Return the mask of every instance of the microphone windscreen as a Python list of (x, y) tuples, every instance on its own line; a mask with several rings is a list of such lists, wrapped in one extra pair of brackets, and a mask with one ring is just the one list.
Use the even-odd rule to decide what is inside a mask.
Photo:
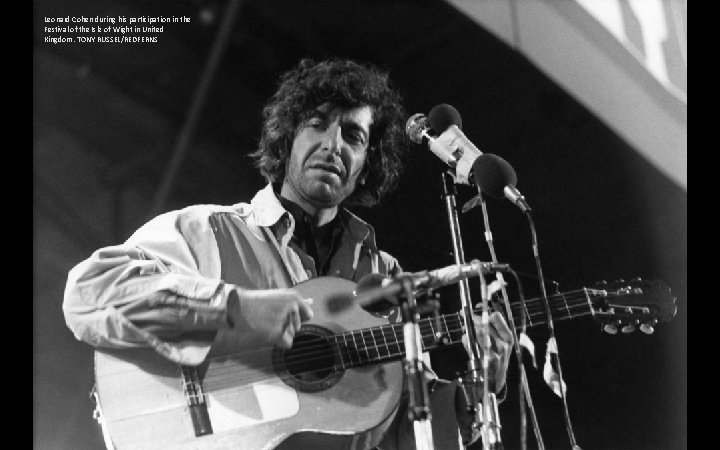
[(509, 185), (515, 186), (517, 179), (516, 173), (512, 166), (504, 159), (494, 154), (489, 153), (485, 153), (474, 160), (472, 172), (475, 182), (482, 192), (492, 197), (499, 198), (504, 198), (504, 188)]
[(431, 129), (438, 135), (446, 131), (451, 125), (455, 125), (460, 129), (462, 129), (462, 121), (459, 113), (453, 106), (446, 104), (439, 104), (432, 108), (428, 115), (428, 118)]

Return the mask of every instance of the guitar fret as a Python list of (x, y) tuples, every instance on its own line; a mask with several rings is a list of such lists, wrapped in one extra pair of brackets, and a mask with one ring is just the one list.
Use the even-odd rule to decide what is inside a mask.
[(592, 301), (589, 290), (587, 288), (583, 288), (582, 290), (584, 298), (585, 298), (588, 306), (588, 309), (591, 315), (594, 316), (596, 315), (596, 311), (592, 303)]
[(453, 340), (452, 336), (450, 334), (450, 329), (447, 323), (446, 316), (444, 315), (443, 314), (442, 319), (443, 323), (445, 328), (444, 329), (445, 333), (446, 331), (450, 337), (451, 341)]
[[(565, 301), (563, 297), (559, 294), (554, 294), (548, 298), (547, 302), (547, 306), (543, 310), (547, 316), (549, 314), (554, 319), (561, 320), (565, 318), (571, 317)], [(548, 314), (547, 309), (551, 310)], [(545, 305), (545, 302), (542, 303)]]
[[(388, 355), (386, 344), (379, 340), (385, 337), (381, 336), (375, 336), (377, 328), (372, 328), (371, 331), (372, 335), (378, 354), (378, 360), (384, 360)], [(385, 350), (385, 355), (382, 354), (380, 350), (381, 348)], [(380, 327), (379, 332), (382, 333), (382, 327)], [(377, 342), (380, 341), (380, 344)]]
[(391, 353), (389, 348), (387, 339), (385, 335), (385, 326), (381, 326), (380, 329), (381, 334), (384, 342), (384, 348), (386, 349), (387, 353), (387, 355), (385, 356), (390, 357), (391, 355)]
[(566, 309), (568, 313), (568, 317), (571, 318), (573, 318), (573, 316), (570, 310), (568, 305), (567, 300), (564, 293), (562, 293), (558, 295), (560, 295), (564, 303)]
[(457, 313), (449, 317), (454, 321), (457, 322), (456, 328), (450, 328), (444, 315), (443, 318), (445, 322), (445, 326), (449, 337), (451, 342), (454, 343), (461, 342), (462, 338), (464, 334), (464, 325), (461, 316)]
[[(357, 358), (357, 364), (359, 365), (363, 363), (364, 361), (362, 353), (362, 344), (358, 342), (356, 334), (358, 330), (353, 330), (351, 333), (352, 339), (353, 341), (355, 354)], [(362, 338), (362, 335), (360, 335), (360, 338)]]
[(339, 343), (338, 338), (339, 335), (334, 335), (333, 338), (334, 338), (338, 354), (340, 358), (340, 363), (343, 369), (347, 368), (346, 367), (343, 356), (343, 350)]
[[(434, 333), (432, 330), (432, 319), (424, 319), (419, 322), (419, 326), (421, 335), (421, 339), (423, 351), (427, 351), (436, 347), (436, 343)], [(428, 327), (430, 328), (430, 332), (427, 331)]]
[[(397, 331), (398, 325), (402, 327), (402, 324), (394, 324), (390, 327), (392, 328), (395, 341), (397, 348), (397, 355), (403, 355), (404, 351), (402, 347), (401, 348), (400, 340), (398, 337)], [(400, 335), (404, 337), (402, 333), (402, 328), (401, 329), (401, 333)]]
[(360, 364), (367, 362), (369, 358), (367, 347), (362, 330), (353, 331), (353, 338), (356, 333), (359, 333), (360, 338), (362, 341), (362, 345), (357, 347), (358, 352), (358, 356)]
[[(345, 349), (347, 352), (348, 357), (350, 362), (349, 366), (354, 366), (353, 355), (357, 352), (352, 350), (354, 349), (350, 347), (347, 337), (348, 333), (343, 333), (343, 337), (345, 344)], [(354, 338), (353, 341), (353, 347), (356, 347), (354, 343)]]
[(433, 348), (435, 345), (437, 336), (434, 328), (433, 325), (434, 318), (432, 319), (428, 319), (428, 324), (429, 322), (430, 328)]
[[(369, 361), (375, 361), (379, 360), (379, 351), (371, 329), (367, 329), (362, 331), (363, 339), (365, 343), (365, 348), (367, 356)], [(366, 333), (371, 336), (367, 339), (365, 337)], [(374, 357), (371, 352), (374, 350)], [(371, 345), (367, 344), (372, 341)]]
[[(388, 329), (392, 331), (392, 339), (388, 346), (389, 356), (396, 357), (402, 354), (402, 350), (397, 336), (396, 329), (396, 324), (390, 324), (383, 327), (384, 331)], [(394, 350), (389, 345), (393, 345), (397, 348)]]

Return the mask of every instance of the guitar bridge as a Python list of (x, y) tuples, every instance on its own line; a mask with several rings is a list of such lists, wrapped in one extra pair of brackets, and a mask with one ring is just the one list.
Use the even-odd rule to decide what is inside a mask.
[(188, 406), (193, 425), (195, 436), (197, 437), (213, 433), (212, 425), (209, 417), (204, 393), (195, 367), (187, 366), (181, 366), (183, 390)]

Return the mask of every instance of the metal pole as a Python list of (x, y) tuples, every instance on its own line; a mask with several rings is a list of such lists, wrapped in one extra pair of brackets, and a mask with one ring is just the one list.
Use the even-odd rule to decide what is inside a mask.
[[(475, 332), (473, 317), (473, 306), (471, 300), (468, 279), (463, 279), (459, 283), (462, 314), (467, 337), (469, 350), (468, 373), (466, 374), (471, 390), (470, 394), (466, 393), (466, 398), (476, 399), (476, 385), (481, 380), (484, 385), (483, 406), (479, 412), (477, 406), (477, 401), (473, 400), (472, 406), (476, 415), (476, 420), (480, 415), (483, 425), (483, 448), (497, 450), (503, 449), (499, 429), (499, 418), (497, 414), (497, 400), (495, 394), (486, 392), (488, 379), (481, 377), (480, 373), (483, 369), (482, 357)], [(465, 264), (462, 240), (455, 199), (456, 190), (452, 176), (447, 173), (443, 173), (443, 190), (451, 234), (455, 264)]]

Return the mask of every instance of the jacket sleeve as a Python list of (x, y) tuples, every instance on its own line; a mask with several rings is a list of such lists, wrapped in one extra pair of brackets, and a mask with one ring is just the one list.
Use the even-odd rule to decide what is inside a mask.
[(207, 354), (216, 330), (228, 326), (226, 310), (227, 295), (234, 286), (224, 284), (220, 278), (220, 265), (218, 252), (208, 211), (196, 208), (161, 215), (144, 225), (123, 244), (99, 249), (69, 272), (63, 303), (63, 310), (66, 323), (77, 339), (96, 347), (117, 348), (152, 347), (170, 359), (182, 364), (199, 364)]

